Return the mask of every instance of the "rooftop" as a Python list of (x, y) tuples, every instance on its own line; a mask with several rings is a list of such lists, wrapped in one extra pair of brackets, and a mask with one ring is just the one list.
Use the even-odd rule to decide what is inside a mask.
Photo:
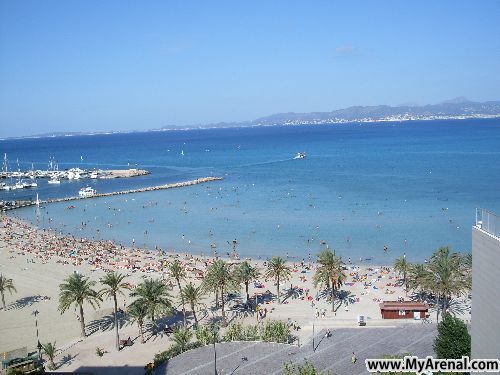
[(422, 302), (412, 301), (405, 301), (401, 302), (397, 301), (384, 301), (379, 305), (381, 309), (386, 310), (428, 310), (429, 306), (428, 304)]

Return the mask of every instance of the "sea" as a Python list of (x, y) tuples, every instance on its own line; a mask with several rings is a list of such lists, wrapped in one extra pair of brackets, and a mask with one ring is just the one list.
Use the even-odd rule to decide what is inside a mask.
[[(126, 179), (62, 181), (60, 186), (48, 184), (44, 179), (38, 180), (38, 188), (0, 192), (0, 200), (47, 198), (76, 196), (81, 187), (90, 186), (101, 192), (117, 191), (220, 175), (224, 180), (189, 187), (90, 199), (19, 209), (8, 213), (42, 227), (79, 237), (113, 240), (126, 246), (133, 245), (152, 251), (160, 250), (210, 255), (216, 250), (219, 255), (226, 255), (235, 249), (242, 256), (263, 259), (273, 255), (287, 256), (291, 259), (309, 259), (328, 246), (346, 261), (378, 265), (390, 264), (404, 253), (409, 261), (423, 261), (441, 246), (450, 246), (452, 251), (467, 252), (471, 251), (471, 228), (475, 221), (475, 208), (484, 208), (500, 214), (500, 119), (470, 119), (466, 120), (424, 121), (184, 130), (0, 140), (0, 152), (7, 155), (11, 169), (46, 169), (51, 158), (57, 162), (60, 170), (74, 167), (112, 169), (138, 168), (150, 171), (150, 175)], [(298, 152), (305, 152), (305, 159), (293, 159)]]

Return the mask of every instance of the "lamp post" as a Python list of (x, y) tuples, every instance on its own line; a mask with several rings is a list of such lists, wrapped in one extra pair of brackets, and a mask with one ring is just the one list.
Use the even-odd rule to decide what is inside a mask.
[(217, 375), (218, 375), (217, 368), (217, 363), (216, 344), (216, 339), (218, 331), (218, 329), (217, 325), (214, 324), (212, 328), (213, 338), (214, 359), (214, 374)]
[(35, 317), (36, 334), (37, 340), (38, 358), (40, 361), (41, 359), (41, 352), (42, 346), (39, 339), (39, 333), (37, 319), (37, 315), (40, 313), (38, 312), (40, 311), (36, 310), (32, 313)]
[(315, 324), (314, 324), (315, 322), (313, 317), (312, 333), (312, 340), (313, 352), (315, 352)]

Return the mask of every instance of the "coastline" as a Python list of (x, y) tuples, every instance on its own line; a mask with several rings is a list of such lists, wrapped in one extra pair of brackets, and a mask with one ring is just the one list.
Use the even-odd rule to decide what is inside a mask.
[[(167, 336), (148, 340), (144, 345), (136, 343), (133, 351), (113, 353), (114, 333), (112, 326), (112, 300), (104, 300), (95, 312), (88, 304), (84, 304), (89, 336), (82, 341), (79, 337), (79, 324), (76, 312), (68, 311), (62, 315), (57, 311), (59, 284), (71, 273), (78, 272), (95, 281), (112, 270), (128, 275), (126, 281), (135, 286), (147, 277), (164, 279), (169, 288), (178, 313), (167, 318), (167, 322), (175, 324), (181, 320), (180, 305), (175, 284), (165, 273), (165, 267), (174, 259), (179, 259), (188, 271), (188, 278), (184, 283), (200, 284), (206, 270), (206, 265), (213, 262), (213, 256), (198, 256), (186, 253), (149, 251), (117, 245), (109, 241), (94, 241), (59, 235), (52, 231), (37, 228), (22, 220), (3, 214), (1, 218), (0, 235), (0, 272), (13, 280), (19, 293), (6, 296), (8, 306), (6, 311), (1, 311), (0, 332), (0, 351), (10, 350), (23, 346), (34, 350), (36, 343), (31, 313), (35, 308), (41, 312), (38, 317), (42, 342), (57, 342), (61, 350), (56, 358), (61, 360), (66, 356), (73, 358), (61, 367), (60, 371), (70, 371), (95, 361), (95, 345), (102, 347), (110, 352), (104, 361), (121, 361), (125, 364), (144, 366), (156, 353), (167, 349), (171, 341)], [(356, 327), (358, 314), (365, 315), (370, 327), (384, 327), (410, 323), (381, 320), (379, 303), (384, 300), (395, 300), (406, 295), (397, 282), (398, 277), (391, 268), (380, 267), (346, 266), (347, 281), (342, 288), (345, 295), (335, 313), (331, 313), (331, 304), (322, 298), (315, 300), (321, 291), (313, 286), (312, 279), (317, 263), (307, 259), (305, 263), (288, 261), (293, 270), (291, 280), (280, 284), (283, 293), (290, 287), (304, 291), (306, 297), (286, 299), (281, 305), (271, 301), (265, 304), (269, 311), (268, 318), (296, 321), (302, 328), (298, 333), (301, 343), (307, 342), (311, 334), (315, 311), (325, 311), (324, 317), (316, 318), (316, 330), (339, 327)], [(250, 296), (268, 291), (275, 294), (277, 285), (261, 276), (259, 280), (263, 287), (258, 289), (256, 284), (250, 285)], [(247, 324), (255, 324), (255, 315), (242, 316), (231, 307), (234, 302), (228, 302), (227, 314)], [(129, 336), (137, 340), (138, 328), (124, 320), (120, 332), (121, 337)], [(201, 322), (207, 322), (218, 312), (202, 308), (198, 312)], [(125, 310), (132, 300), (127, 294), (119, 299), (119, 307)], [(213, 305), (213, 295), (206, 295), (203, 301), (207, 307)], [(261, 271), (265, 269), (263, 260), (250, 259)], [(238, 260), (221, 257), (227, 261), (234, 262)], [(190, 322), (193, 315), (188, 315)]]

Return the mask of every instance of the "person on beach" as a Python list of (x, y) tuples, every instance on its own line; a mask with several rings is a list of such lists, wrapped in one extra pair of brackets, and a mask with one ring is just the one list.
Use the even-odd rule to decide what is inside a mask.
[(355, 354), (353, 351), (351, 358), (352, 365), (353, 363), (354, 365), (357, 361), (357, 359)]

